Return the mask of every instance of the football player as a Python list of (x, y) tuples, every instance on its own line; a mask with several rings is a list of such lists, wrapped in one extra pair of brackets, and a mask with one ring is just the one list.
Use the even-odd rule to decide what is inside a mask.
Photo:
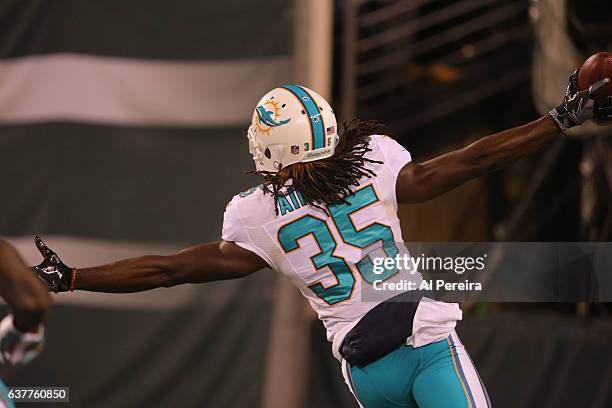
[(389, 137), (378, 134), (379, 126), (376, 122), (352, 120), (339, 129), (332, 108), (319, 94), (305, 87), (290, 85), (277, 88), (266, 94), (256, 106), (248, 133), (249, 146), (263, 184), (233, 197), (225, 212), (221, 240), (196, 246), (169, 256), (145, 256), (96, 267), (74, 269), (67, 266), (38, 237), (35, 242), (47, 260), (38, 277), (53, 291), (83, 290), (106, 292), (133, 292), (188, 283), (199, 283), (244, 277), (266, 267), (287, 275), (307, 299), (326, 328), (333, 354), (341, 363), (344, 379), (362, 407), (488, 407), (490, 402), (474, 366), (454, 329), (462, 314), (457, 304), (439, 302), (417, 293), (407, 298), (381, 294), (378, 300), (365, 301), (360, 297), (376, 282), (397, 279), (398, 271), (393, 268), (374, 274), (368, 253), (380, 250), (393, 257), (403, 240), (397, 213), (399, 204), (427, 201), (470, 180), (506, 166), (518, 158), (538, 150), (562, 136), (562, 132), (589, 119), (612, 120), (612, 100), (592, 97), (609, 79), (604, 80), (583, 91), (578, 90), (575, 73), (571, 78), (564, 101), (549, 114), (528, 124), (483, 138), (463, 148), (420, 163), (413, 162), (410, 153)]
[[(26, 363), (36, 357), (42, 349), (44, 340), (44, 329), (43, 325), (51, 306), (51, 299), (47, 290), (24, 264), (21, 258), (12, 246), (5, 241), (0, 240), (0, 297), (5, 300), (10, 309), (10, 313), (0, 323), (0, 364), (18, 365)], [(7, 390), (0, 380), (0, 407), (14, 407), (13, 403), (8, 396)]]

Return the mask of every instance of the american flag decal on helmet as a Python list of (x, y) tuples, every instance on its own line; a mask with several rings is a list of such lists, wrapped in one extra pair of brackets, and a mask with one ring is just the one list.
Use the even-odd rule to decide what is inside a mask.
[(330, 135), (335, 133), (335, 126), (329, 126), (331, 127), (327, 127), (326, 131), (327, 135)]

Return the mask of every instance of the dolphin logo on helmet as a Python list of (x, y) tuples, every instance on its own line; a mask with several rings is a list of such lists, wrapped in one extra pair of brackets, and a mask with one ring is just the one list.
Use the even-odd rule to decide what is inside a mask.
[(268, 126), (273, 127), (279, 126), (288, 123), (291, 119), (291, 118), (284, 120), (279, 121), (275, 121), (272, 116), (274, 113), (266, 109), (265, 106), (258, 106), (256, 109), (258, 117), (260, 122)]

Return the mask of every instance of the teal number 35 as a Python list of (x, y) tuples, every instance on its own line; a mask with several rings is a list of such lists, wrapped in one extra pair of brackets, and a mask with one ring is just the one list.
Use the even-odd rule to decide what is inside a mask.
[[(311, 234), (321, 250), (309, 259), (317, 270), (327, 267), (335, 276), (337, 283), (326, 288), (320, 283), (315, 283), (309, 287), (317, 296), (332, 306), (351, 297), (355, 284), (355, 278), (349, 266), (344, 258), (334, 255), (337, 244), (326, 220), (310, 215), (305, 215), (280, 228), (278, 232), (279, 242), (286, 253), (296, 250), (300, 247), (298, 241)], [(347, 204), (337, 204), (329, 206), (329, 213), (344, 242), (362, 249), (380, 241), (387, 256), (395, 256), (398, 252), (394, 242), (393, 234), (390, 227), (376, 222), (357, 230), (351, 219), (352, 215), (379, 201), (371, 184), (346, 197)], [(357, 268), (365, 280), (370, 284), (377, 280), (385, 280), (397, 273), (397, 269), (386, 270), (380, 274), (373, 274), (372, 260), (366, 255), (362, 260), (357, 263)]]

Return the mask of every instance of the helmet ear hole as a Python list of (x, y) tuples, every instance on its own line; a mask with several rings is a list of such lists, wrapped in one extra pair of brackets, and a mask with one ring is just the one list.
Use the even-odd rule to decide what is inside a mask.
[(271, 157), (271, 152), (269, 148), (266, 148), (265, 153), (264, 151), (264, 156), (265, 154), (266, 158), (270, 159)]

